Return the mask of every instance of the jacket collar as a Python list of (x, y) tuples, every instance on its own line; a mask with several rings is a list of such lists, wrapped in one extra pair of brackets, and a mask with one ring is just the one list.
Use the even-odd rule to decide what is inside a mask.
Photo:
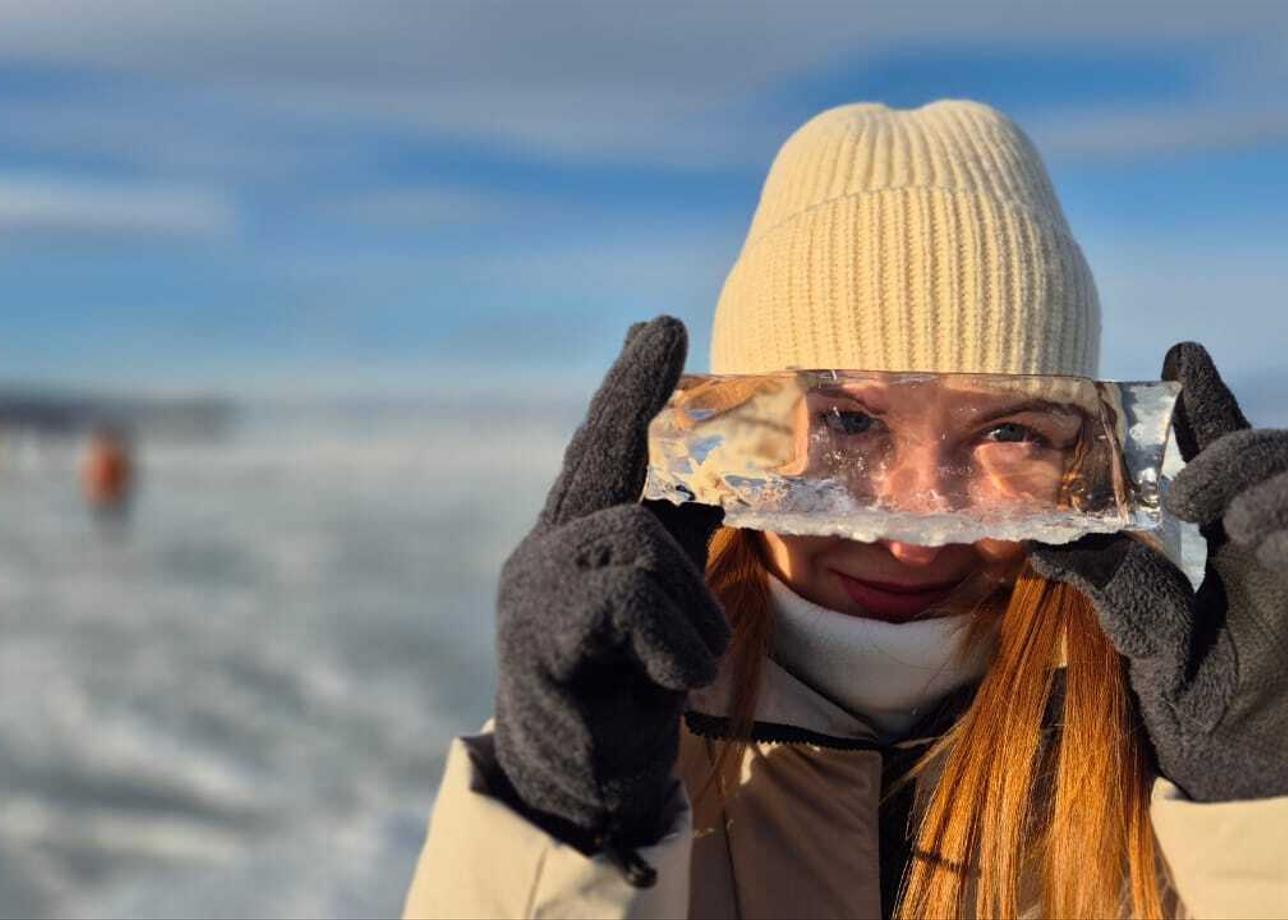
[[(867, 720), (840, 707), (798, 679), (771, 658), (763, 660), (751, 740), (769, 743), (806, 743), (829, 748), (884, 750), (920, 748), (937, 739), (968, 707), (977, 688), (974, 684), (959, 688), (930, 710), (906, 735), (899, 737), (884, 736)], [(716, 681), (706, 688), (690, 693), (685, 722), (693, 733), (708, 737), (729, 738), (733, 736), (731, 721), (733, 686), (731, 658), (727, 656), (722, 661)]]
[[(891, 751), (924, 747), (940, 737), (964, 713), (973, 700), (979, 684), (962, 686), (930, 710), (904, 738), (883, 737), (870, 723), (836, 705), (785, 670), (770, 657), (763, 661), (751, 740), (768, 743), (807, 743), (823, 747)], [(732, 667), (729, 655), (722, 660), (716, 681), (711, 686), (689, 693), (685, 716), (687, 726), (697, 735), (719, 738), (731, 738)], [(1066, 669), (1062, 664), (1054, 669), (1052, 689), (1042, 723), (1048, 732), (1058, 732), (1066, 690)]]
[[(852, 714), (829, 700), (792, 675), (771, 658), (766, 658), (762, 663), (755, 715), (755, 721), (760, 724), (791, 728), (807, 734), (840, 741), (861, 742), (872, 746), (881, 740), (874, 726), (856, 714)], [(716, 681), (708, 687), (691, 693), (688, 702), (689, 711), (698, 715), (700, 724), (715, 725), (712, 719), (727, 722), (731, 714), (734, 688), (730, 656), (726, 657), (721, 663)]]

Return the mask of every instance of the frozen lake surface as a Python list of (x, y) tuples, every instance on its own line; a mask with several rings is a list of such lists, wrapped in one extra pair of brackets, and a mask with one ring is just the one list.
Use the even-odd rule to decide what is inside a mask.
[(499, 563), (530, 524), (574, 421), (516, 417), (469, 421), (419, 412), (305, 412), (276, 409), (250, 412), (229, 438), (213, 444), (141, 444), (141, 491), (127, 527), (103, 527), (88, 516), (77, 490), (78, 445), (9, 443), (0, 454), (0, 623), (0, 911), (9, 916), (373, 916), (399, 913), (449, 737), (486, 719), (493, 694), (492, 597)]

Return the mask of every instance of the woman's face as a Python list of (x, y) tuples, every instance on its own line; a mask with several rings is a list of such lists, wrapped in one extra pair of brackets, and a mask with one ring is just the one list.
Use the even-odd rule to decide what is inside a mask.
[(852, 382), (811, 390), (797, 407), (794, 425), (798, 456), (805, 459), (809, 473), (846, 483), (848, 493), (865, 506), (912, 513), (962, 511), (986, 515), (1013, 513), (1026, 506), (1036, 511), (1053, 510), (1083, 429), (1083, 417), (1071, 407), (971, 386), (971, 379), (942, 378), (891, 385), (878, 380)]
[[(798, 405), (795, 421), (796, 453), (811, 474), (845, 482), (850, 495), (865, 506), (915, 514), (960, 511), (979, 514), (999, 513), (1028, 504), (1042, 511), (1053, 507), (1082, 427), (1082, 417), (1073, 408), (1036, 401), (1021, 394), (975, 388), (971, 378), (948, 378), (890, 386), (878, 379), (813, 390)], [(865, 543), (834, 537), (792, 536), (766, 532), (764, 541), (773, 572), (800, 596), (836, 611), (893, 622), (966, 610), (1009, 577), (1024, 554), (1019, 543), (997, 540), (932, 547), (888, 540)]]
[(799, 596), (834, 611), (891, 622), (902, 622), (918, 618), (934, 606), (940, 615), (958, 611), (957, 600), (965, 608), (991, 590), (1024, 554), (1019, 543), (995, 540), (930, 547), (893, 541), (859, 542), (836, 537), (819, 537), (764, 533), (763, 538), (772, 571)]

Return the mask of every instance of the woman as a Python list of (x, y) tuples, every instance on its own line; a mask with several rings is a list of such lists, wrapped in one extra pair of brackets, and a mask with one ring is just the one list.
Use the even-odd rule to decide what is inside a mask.
[[(1207, 577), (1197, 595), (1168, 559), (1122, 534), (1056, 547), (991, 541), (935, 547), (726, 530), (712, 508), (640, 504), (648, 423), (669, 397), (686, 358), (680, 323), (664, 318), (634, 328), (572, 442), (539, 522), (505, 565), (499, 594), (499, 692), (492, 730), (455, 742), (407, 908), (408, 915), (647, 916), (910, 916), (1273, 914), (1288, 909), (1288, 717), (1284, 691), (1288, 605), (1288, 434), (1251, 429), (1200, 346), (1179, 345), (1168, 354), (1163, 375), (1183, 384), (1177, 436), (1189, 465), (1166, 499), (1172, 513), (1201, 525), (1210, 547)], [(775, 159), (745, 246), (724, 287), (713, 324), (712, 371), (761, 374), (790, 367), (1095, 375), (1100, 314), (1093, 280), (1031, 142), (1001, 114), (976, 103), (946, 101), (907, 111), (860, 104), (823, 112), (796, 132)], [(986, 600), (963, 614), (948, 602), (962, 586), (1005, 563), (1011, 573)]]

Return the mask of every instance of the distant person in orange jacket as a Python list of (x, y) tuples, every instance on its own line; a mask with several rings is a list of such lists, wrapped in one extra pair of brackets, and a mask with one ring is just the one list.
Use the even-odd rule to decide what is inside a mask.
[(123, 515), (128, 509), (133, 483), (133, 466), (129, 439), (121, 430), (110, 427), (102, 427), (95, 431), (89, 443), (81, 473), (83, 490), (87, 503), (96, 512), (109, 515)]

